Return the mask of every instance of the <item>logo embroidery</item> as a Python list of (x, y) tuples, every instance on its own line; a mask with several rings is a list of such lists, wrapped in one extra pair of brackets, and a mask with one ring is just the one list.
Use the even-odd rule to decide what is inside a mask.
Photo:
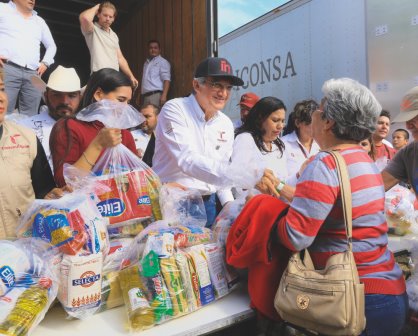
[(228, 140), (224, 138), (224, 135), (227, 133), (224, 131), (218, 131), (218, 138), (217, 140), (222, 142), (226, 142)]
[(229, 75), (231, 72), (231, 68), (229, 64), (228, 64), (226, 60), (222, 60), (220, 64), (221, 66), (221, 71), (224, 72), (228, 73)]
[(298, 294), (296, 298), (296, 303), (299, 309), (304, 310), (308, 308), (310, 302), (310, 298), (306, 295), (302, 294)]
[(11, 136), (10, 135), (10, 139), (13, 144), (17, 144), (16, 139), (16, 138), (20, 136), (20, 134), (15, 134)]

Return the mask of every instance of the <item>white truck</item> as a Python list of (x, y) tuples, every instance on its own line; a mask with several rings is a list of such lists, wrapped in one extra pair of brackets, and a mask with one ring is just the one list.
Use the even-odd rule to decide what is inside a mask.
[(418, 84), (418, 0), (292, 0), (226, 35), (219, 39), (219, 56), (227, 58), (231, 63), (236, 74), (243, 79), (245, 85), (233, 91), (231, 99), (224, 111), (234, 120), (240, 117), (237, 104), (241, 95), (249, 91), (254, 92), (262, 97), (271, 95), (283, 99), (290, 114), (297, 101), (309, 98), (319, 101), (322, 97), (321, 88), (324, 81), (331, 78), (348, 77), (355, 79), (367, 86), (372, 90), (384, 108), (390, 111), (394, 117), (398, 114), (401, 98), (408, 89)]

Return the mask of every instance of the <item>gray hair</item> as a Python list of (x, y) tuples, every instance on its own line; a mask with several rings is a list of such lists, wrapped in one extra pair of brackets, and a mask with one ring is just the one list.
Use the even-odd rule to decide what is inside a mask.
[(323, 84), (322, 91), (324, 95), (323, 104), (323, 118), (335, 121), (332, 131), (337, 138), (345, 140), (353, 140), (358, 142), (368, 137), (375, 129), (376, 123), (382, 108), (377, 100), (369, 89), (355, 80), (348, 78), (341, 78), (339, 79), (330, 79)]

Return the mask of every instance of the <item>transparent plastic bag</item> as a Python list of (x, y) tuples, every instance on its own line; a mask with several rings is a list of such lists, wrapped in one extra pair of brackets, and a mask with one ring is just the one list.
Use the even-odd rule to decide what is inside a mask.
[(409, 305), (410, 309), (413, 313), (413, 315), (418, 316), (418, 235), (411, 235), (406, 237), (408, 241), (408, 245), (410, 246), (411, 257), (413, 268), (411, 272), (411, 275), (406, 282), (406, 288), (409, 300)]
[(163, 185), (160, 190), (160, 205), (163, 218), (173, 224), (179, 224), (188, 225), (186, 224), (205, 226), (207, 221), (207, 217), (205, 208), (202, 197), (199, 191), (195, 189), (191, 189), (183, 190), (179, 188)]
[(388, 225), (391, 232), (397, 235), (404, 235), (413, 232), (418, 233), (418, 212), (414, 208), (415, 194), (408, 189), (400, 185), (396, 185), (385, 193), (385, 213)]
[(17, 237), (35, 237), (40, 238), (58, 248), (60, 252), (71, 255), (82, 254), (92, 254), (102, 252), (107, 255), (109, 245), (107, 231), (107, 220), (100, 215), (93, 201), (89, 196), (79, 192), (75, 192), (64, 195), (61, 199), (47, 200), (35, 200), (21, 218), (17, 231)]
[(128, 254), (128, 259), (123, 262), (126, 267), (119, 272), (119, 278), (128, 317), (130, 331), (140, 331), (174, 318), (190, 313), (230, 292), (225, 275), (225, 264), (220, 247), (214, 243), (209, 229), (196, 225), (187, 225), (183, 226), (171, 225), (166, 221), (159, 221), (150, 225), (139, 234), (131, 245)]
[(161, 212), (159, 204), (159, 189), (161, 185), (159, 178), (148, 166), (127, 148), (121, 144), (114, 147), (106, 149), (103, 154), (94, 167), (93, 172), (96, 176), (95, 180), (109, 188), (109, 191), (96, 193), (98, 200), (97, 206), (102, 216), (108, 218), (110, 227), (115, 227), (127, 225), (134, 225), (143, 220), (151, 218), (155, 220), (161, 219)]
[(130, 105), (116, 101), (104, 99), (101, 101), (91, 104), (76, 114), (76, 118), (79, 120), (88, 122), (99, 121), (103, 123), (106, 127), (123, 129), (127, 129), (135, 127), (144, 122), (145, 118), (140, 112)]
[(57, 250), (52, 248), (42, 240), (34, 238), (20, 239), (13, 242), (7, 241), (0, 241), (0, 261), (1, 269), (0, 274), (1, 278), (0, 311), (0, 333), (8, 335), (25, 335), (30, 334), (43, 319), (50, 306), (56, 297), (59, 286), (56, 265), (59, 263), (60, 255)]

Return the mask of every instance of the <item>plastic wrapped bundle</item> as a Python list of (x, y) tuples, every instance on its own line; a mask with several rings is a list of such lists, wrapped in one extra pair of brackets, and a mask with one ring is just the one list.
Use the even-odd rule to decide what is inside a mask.
[(69, 255), (75, 255), (81, 253), (97, 253), (102, 252), (106, 255), (109, 247), (107, 231), (107, 220), (102, 217), (91, 198), (79, 192), (68, 194), (57, 200), (35, 200), (30, 207), (22, 217), (17, 231), (18, 237), (36, 237), (44, 240), (57, 248), (62, 252)]
[[(160, 221), (150, 225), (136, 237), (131, 245), (126, 259), (122, 264), (128, 267), (120, 271), (119, 277), (130, 322), (129, 326), (131, 331), (140, 331), (156, 324), (191, 313), (200, 308), (231, 292), (226, 279), (225, 265), (221, 248), (213, 242), (210, 230), (200, 226), (170, 226), (166, 221)], [(122, 284), (122, 277), (129, 278), (128, 283)]]
[(2, 280), (8, 279), (6, 289), (0, 297), (0, 334), (15, 336), (27, 335), (37, 326), (44, 317), (51, 304), (57, 296), (58, 284), (58, 279), (55, 266), (59, 263), (60, 257), (59, 253), (48, 244), (38, 239), (30, 238), (32, 239), (21, 239), (14, 242), (4, 241), (0, 241), (0, 249), (2, 252), (0, 259)]
[(199, 191), (195, 189), (189, 189), (185, 190), (165, 185), (160, 190), (160, 205), (162, 213), (164, 219), (174, 224), (185, 225), (190, 225), (205, 226), (207, 221), (207, 217), (205, 208), (202, 197)]
[(415, 194), (408, 189), (399, 185), (397, 185), (385, 193), (385, 215), (391, 232), (397, 235), (404, 235), (408, 233), (413, 233), (418, 234), (418, 211), (414, 209)]

